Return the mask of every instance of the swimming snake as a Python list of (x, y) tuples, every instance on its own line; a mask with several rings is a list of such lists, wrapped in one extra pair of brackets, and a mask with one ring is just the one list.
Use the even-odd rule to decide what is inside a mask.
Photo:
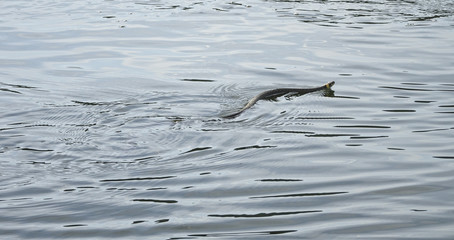
[(235, 113), (224, 116), (222, 117), (225, 118), (232, 118), (236, 117), (251, 107), (260, 100), (277, 98), (288, 94), (297, 95), (302, 95), (313, 92), (328, 89), (330, 89), (335, 83), (336, 82), (332, 81), (322, 86), (314, 88), (279, 88), (266, 91), (263, 92), (257, 95), (248, 101), (248, 102), (243, 108), (236, 112)]

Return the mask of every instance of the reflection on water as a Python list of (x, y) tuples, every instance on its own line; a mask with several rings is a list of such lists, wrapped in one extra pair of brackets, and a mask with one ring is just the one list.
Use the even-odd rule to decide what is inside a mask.
[[(452, 239), (453, 157), (452, 145), (453, 124), (454, 60), (453, 3), (449, 1), (231, 1), (202, 2), (197, 1), (98, 1), (53, 2), (5, 1), (1, 3), (0, 38), (0, 164), (0, 239), (97, 239), (101, 238), (132, 239), (272, 238), (277, 239), (422, 239)], [(265, 90), (286, 87), (312, 87), (336, 80), (334, 90), (259, 102), (235, 119), (220, 119), (224, 113), (241, 108), (252, 97)]]
[(398, 22), (405, 22), (412, 25), (417, 24), (427, 25), (427, 21), (434, 21), (440, 18), (451, 17), (454, 12), (454, 6), (452, 2), (446, 1), (364, 1), (322, 1), (318, 0), (306, 1), (289, 1), (284, 0), (280, 1), (272, 1), (278, 3), (276, 10), (281, 17), (295, 17), (299, 20), (306, 23), (311, 23), (327, 27), (339, 27), (343, 26), (362, 29), (364, 25), (373, 24), (388, 24)]

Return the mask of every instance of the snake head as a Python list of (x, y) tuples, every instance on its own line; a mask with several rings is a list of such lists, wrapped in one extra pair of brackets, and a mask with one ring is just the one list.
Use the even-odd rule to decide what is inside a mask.
[(330, 82), (325, 84), (325, 87), (329, 89), (336, 83), (333, 81)]

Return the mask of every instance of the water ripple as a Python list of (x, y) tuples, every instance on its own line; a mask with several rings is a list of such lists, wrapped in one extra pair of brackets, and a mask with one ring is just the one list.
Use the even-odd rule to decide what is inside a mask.
[[(128, 1), (17, 1), (2, 1), (0, 28), (0, 168), (0, 239), (65, 239), (189, 239), (208, 238), (239, 239), (287, 238), (298, 239), (394, 239), (398, 238), (451, 239), (453, 167), (452, 135), (453, 129), (453, 1), (347, 1), (273, 1), (269, 0), (205, 1), (138, 0)], [(283, 87), (311, 87), (335, 80), (336, 84), (331, 91), (259, 102), (236, 119), (222, 119), (222, 115), (238, 110), (251, 98), (262, 91)]]

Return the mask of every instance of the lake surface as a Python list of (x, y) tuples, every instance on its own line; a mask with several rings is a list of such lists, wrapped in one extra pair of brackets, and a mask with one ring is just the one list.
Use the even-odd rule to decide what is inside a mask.
[[(7, 0), (0, 3), (0, 229), (1, 239), (454, 239), (454, 4), (451, 0), (372, 1), (261, 1), (257, 0), (217, 1), (132, 0), (128, 1), (29, 1)], [(250, 98), (265, 90), (283, 87), (318, 87), (330, 81), (336, 82), (331, 91), (321, 91), (297, 97), (281, 97), (271, 101), (261, 101), (236, 118), (225, 119), (221, 116), (239, 110)]]

